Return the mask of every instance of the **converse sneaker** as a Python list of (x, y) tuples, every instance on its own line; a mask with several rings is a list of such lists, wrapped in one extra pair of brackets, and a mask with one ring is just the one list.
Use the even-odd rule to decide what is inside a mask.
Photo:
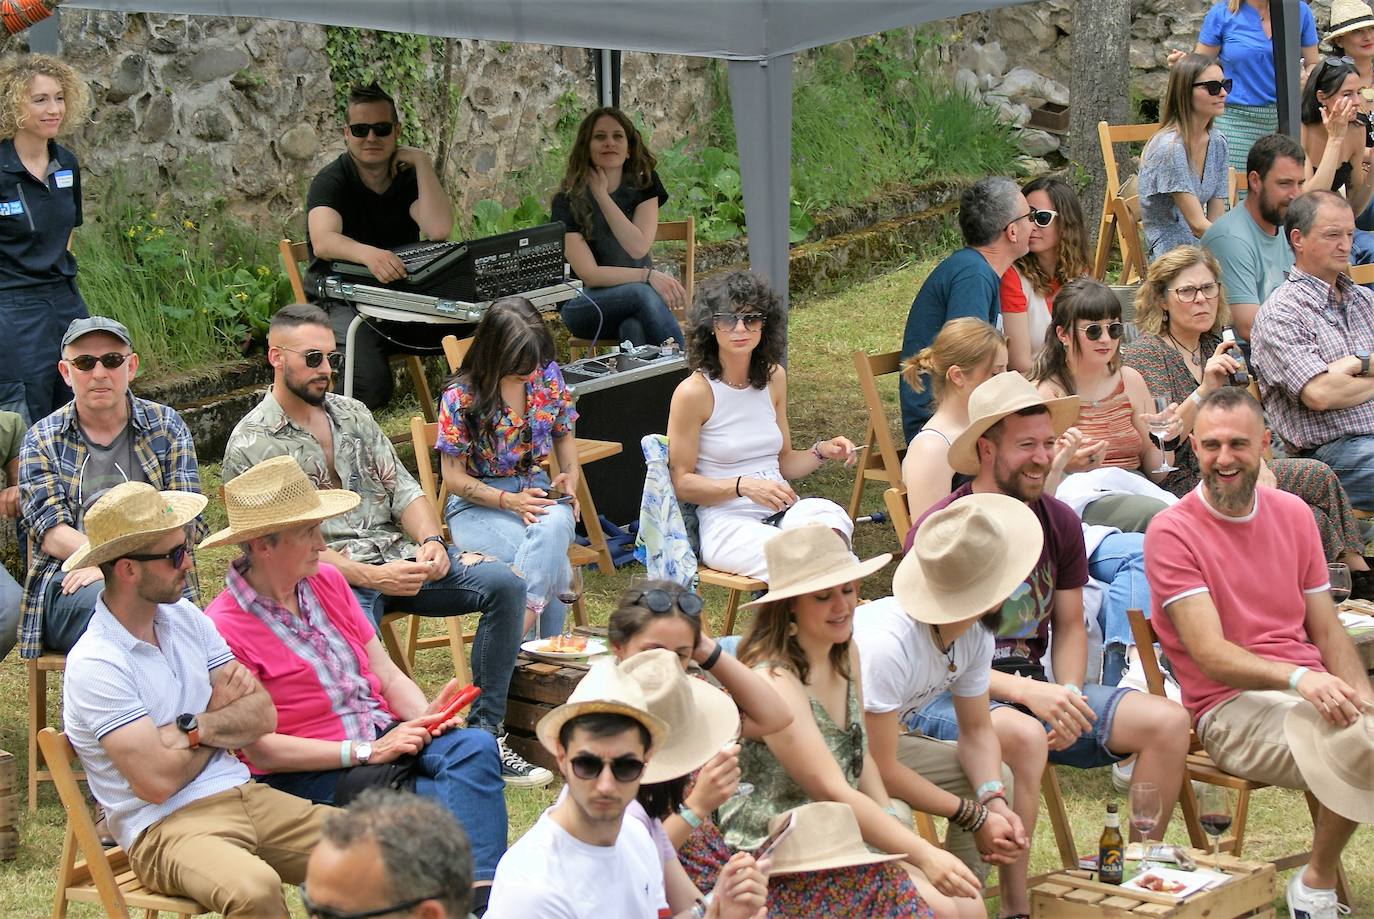
[(541, 787), (553, 781), (553, 774), (548, 769), (529, 763), (507, 744), (505, 733), (497, 737), (502, 777), (506, 784), (517, 787)]
[(1305, 871), (1305, 866), (1295, 871), (1287, 886), (1286, 899), (1291, 919), (1336, 919), (1341, 915), (1350, 915), (1349, 909), (1338, 902), (1335, 890), (1315, 890), (1306, 886), (1301, 879)]

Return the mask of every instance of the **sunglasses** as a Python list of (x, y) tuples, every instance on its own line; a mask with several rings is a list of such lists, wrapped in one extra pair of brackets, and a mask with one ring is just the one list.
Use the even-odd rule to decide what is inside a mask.
[(675, 597), (667, 591), (660, 588), (655, 588), (645, 591), (637, 591), (628, 598), (629, 605), (644, 606), (657, 615), (667, 614), (672, 610), (675, 602), (678, 610), (685, 615), (694, 618), (699, 617), (703, 608), (702, 598), (694, 592), (680, 592)]
[(573, 774), (578, 778), (584, 780), (594, 780), (599, 778), (608, 766), (613, 777), (618, 783), (627, 783), (639, 780), (646, 767), (645, 761), (630, 755), (622, 756), (607, 760), (588, 753), (581, 753), (571, 758), (570, 762)]
[(856, 778), (862, 774), (864, 762), (864, 748), (863, 744), (864, 734), (864, 727), (861, 720), (855, 720), (849, 726), (848, 733), (851, 746), (850, 763), (850, 771)]
[(1057, 211), (1051, 210), (1043, 210), (1032, 208), (1029, 217), (1033, 224), (1040, 228), (1044, 228), (1050, 226), (1057, 216)]
[(107, 369), (113, 370), (123, 365), (133, 353), (124, 353), (110, 352), (99, 356), (85, 354), (69, 359), (65, 359), (68, 364), (83, 372), (89, 372), (99, 363)]
[(412, 909), (427, 900), (441, 898), (442, 892), (397, 903), (384, 908), (361, 911), (344, 911), (318, 905), (312, 902), (305, 892), (304, 885), (300, 885), (298, 889), (303, 907), (308, 919), (370, 919)]
[(280, 350), (302, 355), (307, 368), (319, 368), (323, 362), (327, 360), (331, 370), (336, 371), (340, 370), (343, 363), (344, 356), (342, 352), (334, 351), (327, 354), (319, 349), (311, 349), (304, 351), (278, 346)]
[(762, 329), (766, 318), (763, 314), (753, 313), (742, 314), (732, 313), (717, 313), (712, 315), (715, 330), (720, 332), (733, 331), (741, 321), (747, 331), (758, 331)]
[(384, 138), (391, 135), (395, 127), (394, 123), (389, 122), (363, 123), (355, 123), (347, 125), (347, 129), (353, 137), (361, 139), (367, 137), (369, 133), (373, 133), (379, 138)]
[(1190, 285), (1177, 287), (1171, 289), (1179, 301), (1186, 303), (1194, 302), (1199, 295), (1209, 300), (1217, 296), (1220, 287), (1215, 281), (1203, 285)]
[(126, 554), (119, 557), (142, 562), (163, 561), (169, 561), (173, 568), (180, 568), (185, 560), (190, 548), (188, 544), (184, 543), (165, 553), (155, 554)]
[(1124, 327), (1122, 322), (1115, 321), (1105, 325), (1101, 323), (1093, 323), (1079, 328), (1091, 342), (1101, 339), (1104, 329), (1111, 339), (1118, 340), (1122, 338)]
[(1201, 87), (1205, 88), (1208, 94), (1214, 97), (1219, 95), (1224, 91), (1229, 94), (1232, 90), (1234, 81), (1230, 77), (1222, 80), (1213, 80), (1194, 82), (1192, 87)]

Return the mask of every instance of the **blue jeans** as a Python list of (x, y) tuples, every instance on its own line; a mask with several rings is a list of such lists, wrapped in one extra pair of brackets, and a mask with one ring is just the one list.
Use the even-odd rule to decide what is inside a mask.
[(1330, 466), (1344, 488), (1354, 508), (1362, 510), (1374, 510), (1374, 435), (1354, 435), (1341, 438), (1321, 445), (1309, 451), (1303, 451), (1302, 455), (1315, 457)]
[(519, 646), (524, 607), (524, 583), (504, 563), (489, 560), (465, 565), (454, 547), (448, 547), (450, 566), (446, 577), (425, 583), (417, 594), (410, 596), (385, 596), (375, 589), (352, 587), (353, 592), (363, 610), (378, 628), (385, 613), (393, 610), (425, 616), (445, 617), (464, 612), (480, 611), (481, 615), (471, 648), (472, 676), (481, 693), (469, 713), (466, 724), (495, 734), (500, 733), (505, 714), (509, 687)]
[(88, 315), (87, 307), (72, 281), (59, 281), (25, 288), (0, 290), (0, 324), (9, 343), (6, 359), (0, 367), (0, 410), (17, 412), (24, 418), (26, 426), (37, 422), (71, 399), (72, 392), (61, 379), (57, 368), (61, 339), (71, 321)]
[(647, 283), (639, 282), (604, 288), (588, 288), (561, 308), (562, 321), (575, 337), (616, 343), (627, 339), (634, 345), (655, 344), (671, 339), (684, 347), (684, 338), (680, 326), (662, 297)]
[(44, 647), (49, 651), (66, 654), (85, 631), (93, 614), (94, 607), (104, 586), (103, 580), (89, 584), (69, 596), (61, 593), (61, 576), (55, 576), (49, 583), (45, 599), (42, 630)]
[(1134, 643), (1127, 614), (1128, 609), (1140, 609), (1148, 615), (1151, 608), (1151, 595), (1144, 568), (1143, 549), (1144, 534), (1138, 533), (1116, 533), (1104, 538), (1089, 558), (1089, 574), (1109, 586), (1098, 614), (1098, 621), (1103, 637), (1103, 670), (1101, 683), (1111, 688), (1118, 684), (1125, 670), (1127, 649)]
[[(416, 792), (436, 799), (448, 809), (461, 824), (470, 842), (474, 864), (474, 881), (493, 880), (497, 862), (506, 850), (507, 818), (497, 745), (491, 734), (479, 730), (453, 729), (435, 738), (418, 757)], [(323, 804), (332, 804), (335, 788), (343, 770), (335, 769), (326, 771), (280, 773), (258, 776), (259, 780), (282, 791)]]
[[(575, 536), (575, 523), (570, 505), (554, 504), (534, 524), (528, 525), (512, 512), (476, 504), (457, 496), (450, 496), (445, 512), (452, 539), (460, 549), (482, 552), (508, 563), (524, 581), (525, 605), (543, 608), (538, 630), (540, 637), (556, 634), (562, 630), (567, 608), (555, 595), (567, 584), (570, 571), (567, 551)], [(539, 469), (533, 475), (482, 478), (485, 484), (512, 494), (529, 487), (549, 488), (549, 477)]]
[(23, 592), (22, 588), (2, 565), (0, 567), (0, 662), (4, 659), (16, 644), (19, 625)]

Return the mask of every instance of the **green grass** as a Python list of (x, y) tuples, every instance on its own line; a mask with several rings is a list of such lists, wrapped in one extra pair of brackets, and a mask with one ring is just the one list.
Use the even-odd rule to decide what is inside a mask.
[[(873, 352), (891, 349), (897, 341), (912, 295), (934, 263), (925, 262), (905, 267), (832, 296), (796, 302), (792, 312), (789, 415), (795, 444), (840, 434), (861, 438), (865, 419), (849, 356), (855, 348)], [(8, 918), (49, 914), (64, 817), (52, 789), (46, 787), (37, 815), (20, 814), (21, 849), (17, 861), (0, 864), (0, 914)], [(1301, 794), (1268, 788), (1253, 796), (1247, 835), (1247, 857), (1276, 858), (1310, 844), (1310, 824)], [(1091, 851), (1101, 830), (1105, 803), (1122, 798), (1111, 786), (1109, 770), (1058, 770), (1079, 852)], [(0, 747), (16, 754), (21, 780), (25, 774), (24, 669), (15, 654), (0, 665), (0, 696), (14, 700), (0, 715)], [(1345, 865), (1358, 903), (1367, 911), (1374, 903), (1374, 829), (1362, 827), (1346, 850)], [(554, 799), (555, 788), (506, 791), (511, 840), (518, 838)], [(604, 624), (616, 597), (638, 566), (631, 566), (609, 578), (591, 570), (586, 575), (586, 598), (592, 621)], [(834, 465), (803, 484), (804, 493), (825, 495), (846, 502), (853, 477)], [(894, 533), (888, 524), (866, 524), (856, 529), (856, 550), (864, 557), (896, 549)], [(212, 596), (219, 586), (232, 549), (201, 553), (198, 560), (203, 588)], [(1053, 838), (1042, 812), (1033, 847), (1032, 872), (1041, 873), (1057, 865)], [(446, 678), (444, 653), (421, 654), (418, 664), (419, 681), (427, 691), (436, 691)], [(865, 596), (880, 597), (890, 590), (891, 567), (865, 582)], [(391, 432), (401, 431), (415, 406), (402, 406), (383, 416), (383, 425)], [(708, 587), (705, 598), (716, 629), (720, 627), (725, 593)], [(215, 495), (219, 486), (218, 465), (202, 466), (206, 494)], [(863, 508), (868, 512), (882, 506), (878, 487), (870, 485)], [(223, 525), (223, 509), (214, 497), (208, 511), (212, 528)], [(884, 389), (892, 421), (897, 420), (895, 384)], [(1186, 842), (1181, 823), (1176, 819), (1167, 836), (1170, 842)], [(60, 689), (54, 685), (49, 698), (54, 715), (60, 703)], [(72, 916), (95, 916), (93, 909), (74, 907)]]

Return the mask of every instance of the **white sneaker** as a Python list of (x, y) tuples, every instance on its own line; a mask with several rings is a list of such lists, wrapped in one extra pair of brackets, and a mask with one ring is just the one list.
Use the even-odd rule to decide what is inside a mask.
[(1131, 785), (1131, 779), (1136, 759), (1132, 758), (1128, 761), (1113, 763), (1111, 769), (1113, 787), (1119, 793), (1128, 795)]
[(1335, 890), (1314, 890), (1307, 887), (1301, 880), (1306, 866), (1295, 871), (1287, 886), (1286, 893), (1286, 901), (1289, 909), (1290, 919), (1337, 919), (1338, 916), (1350, 914), (1350, 909), (1339, 903)]
[(505, 733), (497, 737), (502, 779), (506, 784), (516, 787), (541, 787), (553, 781), (553, 773), (546, 768), (529, 763), (508, 745)]

